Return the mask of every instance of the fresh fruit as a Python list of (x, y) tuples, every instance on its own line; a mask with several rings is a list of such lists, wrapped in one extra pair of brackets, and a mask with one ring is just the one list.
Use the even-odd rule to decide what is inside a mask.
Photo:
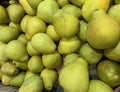
[(118, 5), (113, 5), (113, 6), (109, 8), (108, 15), (110, 16), (120, 24), (120, 16), (119, 18), (120, 14), (119, 12), (120, 10), (119, 6), (120, 8), (120, 4), (116, 4)]
[(67, 54), (64, 59), (64, 66), (68, 65), (69, 63), (73, 62), (77, 59), (79, 58), (79, 54), (75, 53), (69, 53), (71, 54)]
[(40, 53), (36, 50), (35, 50), (31, 44), (31, 41), (28, 41), (27, 44), (27, 48), (26, 46), (28, 54), (31, 56), (36, 55), (40, 55), (42, 53)]
[(41, 77), (38, 76), (38, 75), (34, 75), (25, 80), (19, 89), (19, 92), (28, 92), (26, 91), (31, 92), (42, 92), (43, 90), (43, 82), (41, 78)]
[(21, 33), (22, 31), (20, 25), (20, 23), (16, 23), (11, 21), (9, 24), (10, 27), (16, 27)]
[(107, 49), (115, 47), (118, 43), (119, 42), (120, 34), (120, 27), (118, 23), (108, 15), (102, 10), (100, 9), (98, 9), (94, 11), (91, 16), (88, 24), (87, 31), (86, 30), (87, 34), (87, 40), (90, 45), (94, 48), (99, 49)]
[(53, 14), (52, 19), (53, 17), (53, 25), (57, 34), (61, 37), (68, 38), (75, 36), (79, 30), (80, 27), (78, 26), (80, 26), (79, 21), (79, 19), (74, 15), (70, 13), (66, 12), (62, 10), (58, 10)]
[(87, 92), (114, 92), (110, 86), (102, 81), (98, 80), (90, 80), (90, 83), (89, 88)]
[(35, 76), (33, 75), (38, 76), (40, 75), (35, 73), (34, 73), (29, 70), (27, 70), (26, 73), (24, 80), (24, 81), (31, 77), (31, 76)]
[(36, 8), (38, 7), (39, 3), (40, 3), (44, 0), (27, 0), (27, 1), (31, 7)]
[(56, 50), (55, 52), (48, 54), (43, 54), (42, 57), (42, 62), (45, 67), (49, 69), (55, 69), (60, 66), (60, 65), (62, 62), (62, 56), (60, 54), (60, 52), (59, 54)]
[(13, 59), (12, 64), (13, 62), (14, 66), (22, 70), (27, 70), (28, 68), (28, 61), (24, 62), (14, 61)]
[(55, 11), (58, 9), (59, 9), (59, 7), (56, 1), (54, 0), (44, 0), (38, 5), (37, 10), (37, 16), (41, 18), (44, 22), (48, 23), (52, 23), (52, 15), (54, 12)]
[(15, 76), (11, 78), (10, 83), (9, 81), (10, 85), (11, 86), (17, 86), (17, 87), (21, 86), (24, 81), (25, 76), (25, 72), (21, 71), (23, 72), (21, 72)]
[(37, 11), (35, 8), (31, 7), (27, 1), (28, 0), (19, 0), (20, 5), (22, 6), (24, 10), (27, 14), (32, 16), (36, 15), (36, 11)]
[(26, 34), (20, 34), (17, 39), (18, 40), (25, 44), (26, 45), (27, 45), (27, 41), (28, 41), (25, 35)]
[(22, 19), (20, 25), (21, 28), (24, 33), (26, 33), (27, 28), (27, 24), (28, 20), (33, 16), (30, 15), (25, 15)]
[(13, 40), (9, 42), (6, 46), (5, 51), (5, 55), (9, 58), (13, 60), (19, 61), (22, 62), (28, 61), (29, 57), (27, 53), (26, 47), (25, 47), (24, 43), (20, 42), (22, 41), (17, 40)]
[(25, 12), (23, 8), (20, 4), (12, 4), (8, 6), (7, 9), (7, 10), (10, 20), (16, 23), (19, 23), (25, 14)]
[(56, 83), (58, 78), (58, 74), (56, 70), (49, 69), (45, 68), (46, 69), (43, 69), (40, 75), (41, 79), (42, 78), (44, 86), (45, 89), (49, 91), (53, 89), (51, 88), (53, 88), (55, 83)]
[(3, 64), (1, 68), (2, 73), (9, 76), (14, 76), (18, 74), (19, 73), (19, 69), (14, 66), (11, 62), (7, 62)]
[(108, 84), (108, 85), (112, 87), (116, 87), (120, 85), (120, 64), (110, 60), (104, 60), (100, 62), (97, 67), (97, 72), (99, 79), (103, 81)]
[(68, 54), (73, 53), (78, 51), (81, 45), (81, 42), (77, 36), (73, 36), (75, 37), (67, 38), (63, 38), (59, 41), (58, 48), (58, 52), (61, 54)]
[(44, 33), (46, 30), (46, 24), (43, 22), (45, 21), (43, 21), (39, 18), (36, 16), (34, 16), (30, 18), (27, 22), (26, 28), (27, 26), (26, 34), (26, 38), (29, 40), (31, 40), (32, 36), (33, 36), (38, 33)]
[(64, 90), (67, 90), (64, 92), (86, 92), (89, 86), (89, 79), (88, 66), (87, 61), (82, 58), (78, 58), (78, 59), (73, 62), (72, 62), (61, 69), (60, 73), (59, 74), (59, 82), (61, 86), (62, 86)]
[(110, 5), (111, 0), (103, 0), (105, 1), (97, 0), (92, 1), (94, 0), (86, 0), (82, 7), (82, 14), (83, 18), (87, 21), (89, 21), (90, 17), (90, 16), (94, 10), (98, 9), (102, 9), (105, 13), (107, 11)]
[(10, 85), (10, 81), (12, 78), (13, 77), (3, 74), (2, 75), (2, 79), (1, 80), (2, 84), (7, 86)]
[(95, 49), (91, 47), (88, 43), (86, 43), (82, 45), (79, 51), (79, 55), (85, 59), (88, 63), (89, 64), (97, 64), (102, 58), (103, 54), (101, 50)]
[(16, 27), (4, 26), (0, 28), (0, 41), (4, 42), (2, 43), (7, 43), (11, 41), (16, 39), (17, 38), (19, 34), (19, 31)]
[[(56, 49), (56, 45), (52, 39), (51, 37), (44, 33), (38, 33), (36, 34), (32, 37), (31, 42), (32, 47), (38, 51), (39, 53), (43, 53), (46, 54), (54, 52)], [(39, 45), (39, 43), (40, 43), (40, 44)]]
[(104, 50), (104, 54), (108, 59), (118, 62), (120, 62), (120, 56), (119, 58), (120, 52), (119, 53), (120, 47), (120, 42), (119, 42), (116, 47), (109, 49)]
[(34, 73), (40, 73), (42, 71), (44, 67), (42, 62), (42, 58), (39, 56), (35, 55), (33, 56), (32, 56), (28, 62), (28, 69)]
[(55, 42), (59, 42), (60, 38), (56, 32), (53, 25), (48, 25), (46, 31), (46, 32)]
[(86, 34), (87, 24), (84, 20), (80, 20), (80, 29), (78, 33), (78, 36), (82, 41), (86, 42), (87, 41)]
[(65, 5), (63, 8), (62, 6), (62, 10), (72, 14), (79, 18), (81, 18), (82, 12), (81, 14), (81, 9), (76, 6), (71, 4), (69, 4)]

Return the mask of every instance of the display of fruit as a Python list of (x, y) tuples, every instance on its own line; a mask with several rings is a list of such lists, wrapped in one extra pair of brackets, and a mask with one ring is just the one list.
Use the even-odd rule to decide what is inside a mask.
[(3, 86), (16, 87), (18, 88), (18, 92), (113, 92), (119, 89), (120, 83), (120, 0), (0, 0), (0, 81)]

